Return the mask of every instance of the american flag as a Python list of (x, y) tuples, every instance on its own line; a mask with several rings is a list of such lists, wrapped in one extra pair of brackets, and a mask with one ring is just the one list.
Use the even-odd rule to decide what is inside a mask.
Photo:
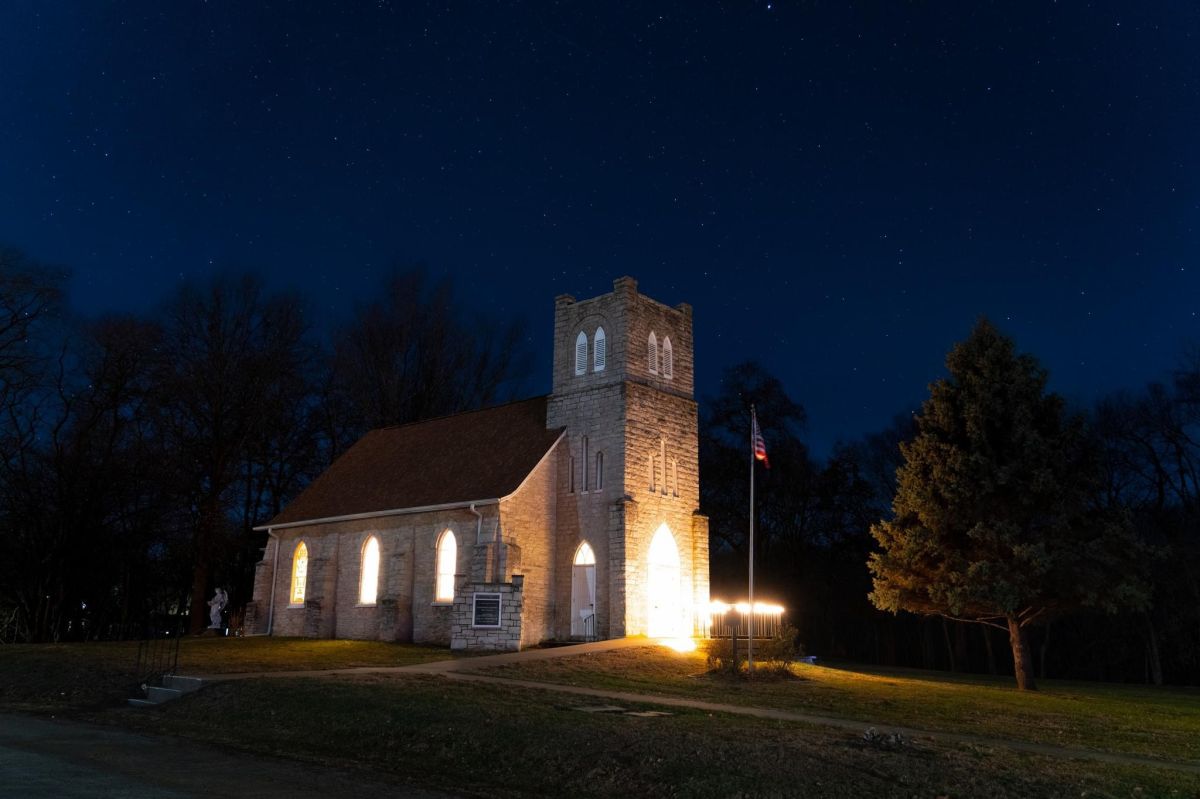
[(754, 457), (764, 463), (764, 467), (768, 469), (770, 468), (764, 440), (757, 422), (756, 415), (752, 407), (752, 430)]

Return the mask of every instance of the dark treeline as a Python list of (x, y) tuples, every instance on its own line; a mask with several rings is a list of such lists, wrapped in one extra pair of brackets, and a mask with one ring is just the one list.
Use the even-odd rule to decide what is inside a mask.
[(500, 326), (463, 312), (451, 280), (434, 281), (419, 271), (397, 272), (370, 302), (357, 307), (339, 327), (324, 333), (311, 329), (304, 300), (293, 294), (268, 291), (253, 275), (221, 276), (202, 284), (183, 284), (153, 315), (71, 319), (61, 300), (64, 276), (11, 250), (0, 255), (0, 641), (80, 640), (136, 635), (154, 615), (188, 615), (193, 632), (207, 625), (206, 600), (218, 584), (228, 589), (232, 609), (245, 605), (265, 536), (251, 529), (272, 517), (335, 457), (371, 427), (398, 424), (495, 403), (519, 391), (526, 364), (520, 325)]
[[(913, 416), (897, 416), (886, 430), (838, 447), (823, 464), (812, 457), (803, 443), (804, 410), (762, 366), (747, 362), (725, 372), (718, 395), (701, 403), (702, 506), (711, 519), (713, 596), (729, 600), (746, 597), (748, 531), (749, 405), (756, 405), (772, 468), (757, 470), (756, 597), (784, 603), (807, 651), (820, 656), (889, 665), (999, 674), (1013, 674), (1008, 636), (992, 627), (940, 617), (882, 613), (867, 599), (873, 585), (865, 563), (876, 546), (869, 528), (890, 515), (898, 468), (903, 462), (899, 444), (914, 439), (918, 426)], [(1186, 684), (1200, 682), (1200, 357), (1193, 353), (1168, 380), (1102, 400), (1086, 413), (1087, 434), (1102, 453), (1104, 479), (1091, 501), (1130, 520), (1141, 545), (1130, 549), (1129, 573), (1148, 576), (1152, 589), (1148, 608), (1112, 614), (1096, 611), (1073, 612), (1032, 628), (1030, 639), (1036, 676)]]

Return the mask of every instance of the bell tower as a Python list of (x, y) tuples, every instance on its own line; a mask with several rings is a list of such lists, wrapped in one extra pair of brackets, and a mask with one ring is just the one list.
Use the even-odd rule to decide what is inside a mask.
[[(699, 513), (697, 405), (694, 399), (692, 309), (687, 303), (669, 307), (639, 293), (633, 277), (615, 279), (613, 292), (580, 302), (568, 295), (556, 297), (552, 394), (548, 403), (547, 426), (566, 428), (565, 447), (560, 447), (557, 496), (556, 631), (560, 638), (583, 631), (602, 638), (641, 634), (666, 637), (689, 636), (701, 631), (708, 600), (708, 519)], [(577, 555), (585, 543), (595, 562), (591, 585), (583, 585)]]

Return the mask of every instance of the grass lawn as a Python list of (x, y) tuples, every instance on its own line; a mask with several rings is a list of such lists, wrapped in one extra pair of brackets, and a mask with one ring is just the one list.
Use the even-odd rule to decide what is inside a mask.
[[(1073, 760), (923, 739), (892, 745), (866, 743), (859, 734), (818, 726), (670, 708), (670, 715), (654, 717), (582, 712), (579, 707), (607, 704), (601, 700), (510, 686), (467, 683), (436, 676), (399, 674), (253, 679), (217, 684), (151, 710), (126, 708), (137, 644), (0, 646), (0, 710), (59, 714), (156, 733), (212, 742), (245, 751), (368, 770), (417, 786), (476, 796), (837, 797), (1200, 797), (1200, 775), (1147, 766)], [(1194, 756), (1199, 713), (1197, 692), (1144, 690), (1110, 686), (1053, 684), (1042, 694), (1021, 695), (1004, 683), (917, 673), (880, 673), (805, 667), (801, 679), (763, 680), (750, 684), (704, 676), (704, 657), (652, 646), (495, 669), (507, 676), (794, 709), (887, 723), (1083, 745), (1183, 759)], [(449, 657), (445, 650), (373, 642), (210, 638), (184, 640), (179, 670), (205, 673), (320, 669), (369, 665), (400, 665)]]
[[(135, 668), (138, 642), (85, 643), (18, 645), (0, 645), (0, 710), (28, 712), (58, 712), (101, 706), (128, 699), (136, 681)], [(323, 640), (264, 637), (242, 638), (188, 638), (181, 640), (178, 673), (209, 674), (260, 671), (281, 671), (387, 665), (399, 666), (450, 658), (447, 649), (368, 641)]]
[(985, 748), (917, 743), (890, 749), (868, 745), (855, 735), (799, 724), (674, 709), (669, 716), (649, 718), (575, 710), (605, 702), (526, 689), (456, 682), (440, 677), (412, 675), (358, 675), (353, 677), (256, 679), (215, 685), (150, 711), (115, 707), (89, 716), (150, 733), (174, 734), (256, 752), (334, 765), (367, 768), (424, 787), (477, 796), (832, 797), (1047, 797), (1056, 796), (1189, 797), (1200, 793), (1200, 776), (1155, 769), (1053, 759)]
[(708, 674), (703, 652), (680, 654), (659, 645), (490, 668), (486, 674), (651, 694), (699, 698), (708, 701), (768, 707), (862, 720), (865, 726), (892, 724), (938, 731), (963, 732), (1035, 742), (1077, 746), (1179, 760), (1200, 761), (1200, 691), (1078, 682), (1042, 681), (1039, 692), (1018, 692), (1010, 679), (903, 670), (887, 670), (800, 665), (793, 667), (798, 678), (765, 678), (751, 682)]

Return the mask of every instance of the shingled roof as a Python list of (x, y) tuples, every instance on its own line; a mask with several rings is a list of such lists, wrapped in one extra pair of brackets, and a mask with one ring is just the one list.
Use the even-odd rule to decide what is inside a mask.
[(265, 527), (271, 527), (346, 516), (501, 498), (513, 493), (560, 437), (563, 428), (547, 430), (545, 396), (411, 424), (372, 430), (350, 448)]

